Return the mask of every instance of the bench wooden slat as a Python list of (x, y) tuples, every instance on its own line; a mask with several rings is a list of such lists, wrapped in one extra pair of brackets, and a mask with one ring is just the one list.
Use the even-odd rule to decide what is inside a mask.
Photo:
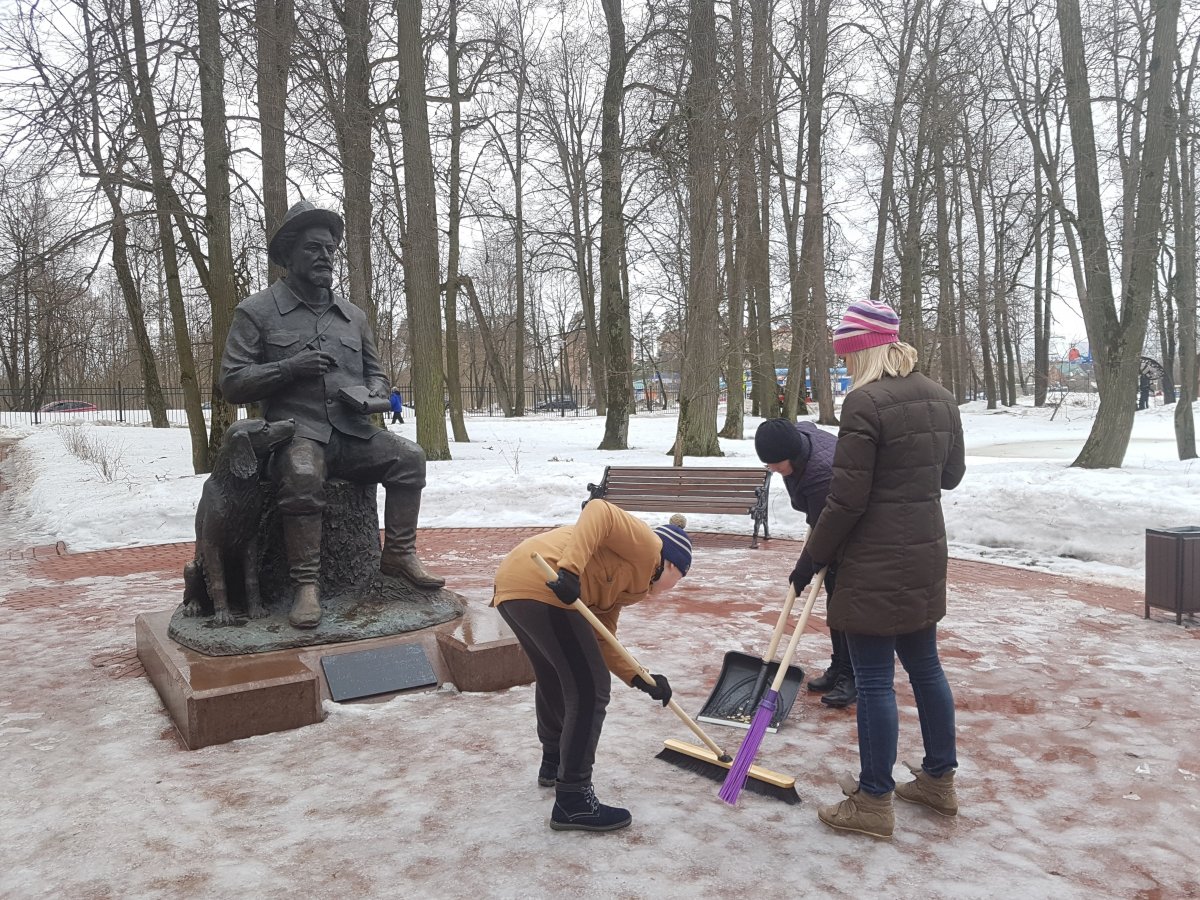
[(690, 468), (631, 466), (608, 466), (600, 485), (589, 484), (590, 499), (601, 498), (627, 509), (656, 512), (666, 511), (740, 515), (749, 515), (755, 520), (751, 546), (756, 548), (760, 524), (764, 539), (770, 539), (767, 524), (767, 496), (769, 488), (770, 473), (763, 469), (740, 467), (702, 467)]

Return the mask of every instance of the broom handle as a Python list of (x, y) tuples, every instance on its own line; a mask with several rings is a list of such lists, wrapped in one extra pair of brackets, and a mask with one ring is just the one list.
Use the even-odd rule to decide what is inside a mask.
[(820, 568), (811, 586), (797, 626), (791, 637), (771, 687), (771, 691), (778, 694), (785, 679), (800, 637), (805, 629), (817, 595), (821, 588), (828, 566)]
[[(652, 675), (618, 640), (591, 610), (579, 598), (569, 605), (582, 614), (589, 622), (597, 633), (615, 649), (624, 661), (637, 670), (638, 674), (649, 684), (655, 683)], [(672, 697), (667, 705), (711, 751), (720, 758), (726, 755), (724, 750), (712, 740)], [(533, 552), (531, 557), (549, 580), (557, 579), (558, 575), (549, 565), (539, 553)]]

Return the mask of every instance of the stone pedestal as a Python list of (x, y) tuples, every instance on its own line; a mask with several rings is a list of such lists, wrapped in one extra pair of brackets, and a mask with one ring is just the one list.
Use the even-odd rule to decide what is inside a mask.
[[(407, 643), (420, 644), (440, 684), (450, 682), (463, 691), (496, 691), (533, 681), (533, 670), (516, 640), (496, 611), (478, 601), (468, 602), (462, 619), (438, 626), (390, 636), (253, 653), (210, 656), (181, 645), (168, 635), (171, 612), (140, 614), (135, 621), (138, 656), (169, 713), (184, 747), (191, 749), (318, 723), (324, 718), (322, 702), (331, 698), (321, 663), (322, 657)], [(393, 695), (380, 695), (369, 700), (384, 700)], [(433, 691), (433, 687), (413, 691)]]
[(138, 615), (135, 620), (137, 655), (168, 711), (185, 748), (193, 749), (320, 722), (324, 718), (318, 675), (291, 651), (234, 656), (209, 657), (180, 645), (167, 636), (170, 612)]
[(494, 609), (468, 606), (468, 613), (459, 621), (436, 629), (438, 646), (453, 683), (463, 692), (486, 692), (503, 690), (516, 685), (531, 683), (534, 679), (533, 669), (526, 655), (510, 629)]

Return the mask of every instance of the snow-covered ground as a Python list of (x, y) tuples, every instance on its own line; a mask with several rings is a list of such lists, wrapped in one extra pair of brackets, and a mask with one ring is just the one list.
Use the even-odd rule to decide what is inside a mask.
[[(1132, 587), (1142, 585), (1145, 529), (1200, 524), (1200, 460), (1177, 461), (1171, 407), (1155, 407), (1138, 413), (1124, 467), (1108, 471), (1070, 468), (1091, 427), (1095, 400), (1082, 395), (1056, 410), (1025, 405), (988, 412), (980, 401), (962, 409), (969, 465), (961, 486), (943, 497), (952, 556), (1023, 566)], [(203, 477), (192, 474), (187, 430), (88, 425), (0, 429), (0, 439), (19, 438), (4, 469), (14, 516), (7, 529), (16, 543), (40, 544), (63, 540), (71, 551), (190, 540)], [(604, 425), (602, 418), (467, 419), (470, 443), (451, 443), (452, 460), (430, 463), (421, 517), (422, 526), (541, 526), (573, 522), (589, 482), (599, 482), (606, 464), (667, 465), (676, 422), (673, 414), (640, 414), (631, 419), (628, 452), (598, 451)], [(752, 433), (760, 420), (747, 418), (744, 440), (720, 440), (724, 458), (686, 459), (688, 465), (757, 465)], [(772, 535), (802, 538), (803, 522), (790, 508), (781, 482), (776, 478), (770, 504)], [(69, 453), (64, 435), (78, 427), (116, 469), (114, 478), (105, 481), (95, 466)], [(693, 516), (689, 525), (699, 530), (744, 532), (749, 521), (727, 516)], [(411, 419), (393, 428), (413, 438), (416, 427)]]
[[(0, 760), (0, 896), (7, 898), (375, 898), (726, 898), (732, 896), (954, 898), (1119, 898), (1200, 896), (1191, 843), (1200, 826), (1193, 700), (1200, 688), (1200, 647), (1194, 631), (1097, 606), (1088, 580), (1140, 588), (1146, 527), (1200, 524), (1200, 467), (1175, 460), (1170, 408), (1139, 412), (1126, 467), (1106, 472), (1069, 469), (1094, 411), (1067, 403), (1060, 411), (965, 409), (969, 469), (961, 487), (943, 498), (955, 556), (1048, 569), (1068, 580), (1020, 573), (1013, 583), (952, 583), (941, 646), (957, 704), (962, 815), (950, 821), (899, 803), (893, 843), (831, 832), (817, 822), (814, 808), (837, 799), (836, 775), (857, 769), (854, 712), (826, 710), (804, 691), (784, 728), (764, 741), (758, 762), (796, 776), (800, 807), (748, 794), (734, 809), (716, 799), (717, 787), (653, 759), (664, 737), (690, 738), (675, 719), (637, 692), (615, 685), (598, 756), (597, 789), (604, 800), (632, 807), (634, 827), (610, 836), (553, 833), (545, 826), (551, 793), (536, 786), (533, 692), (528, 685), (492, 694), (416, 693), (383, 703), (327, 704), (328, 719), (317, 726), (186, 752), (177, 747), (163, 706), (147, 678), (111, 678), (104, 661), (133, 648), (133, 616), (171, 608), (180, 596), (178, 572), (99, 575), (57, 581), (18, 561), (0, 579)], [(0, 429), (9, 454), (0, 468), (0, 551), (63, 540), (72, 551), (189, 540), (203, 476), (191, 475), (187, 430), (83, 425), (78, 432), (117, 470), (111, 481), (69, 451), (61, 429)], [(667, 464), (675, 419), (639, 414), (632, 422), (630, 452), (600, 453), (601, 420), (468, 421), (472, 443), (452, 445), (453, 461), (430, 463), (423, 526), (543, 526), (570, 521), (606, 463)], [(792, 561), (785, 552), (713, 549), (681, 585), (679, 602), (644, 603), (622, 618), (622, 637), (647, 664), (669, 674), (681, 703), (694, 713), (702, 703), (728, 649), (762, 650)], [(494, 559), (485, 556), (461, 567), (452, 584), (473, 602), (486, 602)], [(803, 526), (776, 480), (769, 523), (774, 536), (800, 538)], [(900, 678), (901, 758), (919, 756), (920, 740), (910, 692)], [(749, 419), (744, 441), (722, 440), (725, 458), (687, 463), (756, 466)], [(748, 534), (749, 519), (696, 516), (690, 528)], [(798, 660), (809, 669), (825, 664), (828, 641), (806, 634)], [(733, 751), (743, 734), (716, 727), (716, 738)]]

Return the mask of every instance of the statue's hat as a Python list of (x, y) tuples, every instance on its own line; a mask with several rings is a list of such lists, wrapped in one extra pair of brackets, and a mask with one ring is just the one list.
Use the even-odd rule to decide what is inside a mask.
[(286, 268), (289, 261), (291, 239), (306, 228), (325, 226), (329, 229), (336, 243), (340, 244), (344, 233), (344, 221), (336, 212), (318, 207), (308, 201), (301, 200), (291, 206), (287, 211), (282, 222), (270, 240), (268, 247), (268, 256), (273, 263)]

